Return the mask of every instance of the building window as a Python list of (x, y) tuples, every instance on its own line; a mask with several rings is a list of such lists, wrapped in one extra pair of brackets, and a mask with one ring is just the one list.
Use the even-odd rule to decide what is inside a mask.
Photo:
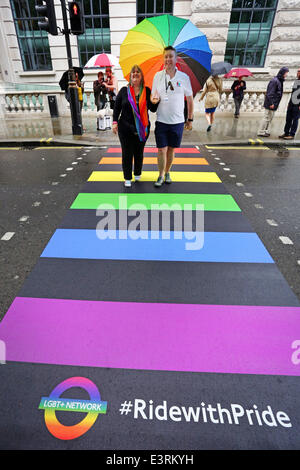
[(240, 65), (262, 67), (264, 66), (265, 60), (278, 0), (233, 0), (232, 8), (225, 55), (225, 60), (236, 66)]
[(85, 34), (78, 36), (78, 44), (80, 65), (84, 66), (91, 57), (96, 54), (105, 52), (106, 54), (111, 52), (110, 34), (109, 13), (108, 0), (83, 0), (83, 8), (85, 24)]
[(48, 40), (48, 33), (39, 29), (38, 22), (38, 16), (35, 9), (35, 0), (11, 0), (11, 7), (17, 35), (24, 71), (47, 70), (52, 70), (52, 66), (49, 43)]
[(137, 23), (141, 22), (143, 19), (164, 14), (173, 14), (173, 0), (137, 0)]

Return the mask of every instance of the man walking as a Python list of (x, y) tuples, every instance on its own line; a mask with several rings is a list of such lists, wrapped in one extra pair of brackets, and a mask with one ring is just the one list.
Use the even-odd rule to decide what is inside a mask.
[[(170, 170), (174, 157), (175, 148), (180, 147), (181, 143), (184, 126), (189, 130), (192, 130), (193, 114), (193, 94), (190, 79), (187, 75), (176, 68), (176, 63), (177, 55), (176, 50), (171, 46), (164, 48), (164, 70), (156, 73), (153, 80), (152, 91), (152, 102), (159, 101), (155, 131), (156, 144), (158, 149), (158, 162), (159, 176), (156, 182), (154, 183), (155, 187), (160, 187), (165, 183), (171, 184)], [(184, 106), (185, 96), (187, 104), (187, 121), (185, 125), (184, 112)]]
[(300, 69), (298, 69), (297, 74), (297, 78), (293, 85), (291, 97), (288, 105), (286, 117), (286, 121), (284, 129), (284, 134), (278, 137), (287, 140), (293, 140), (298, 128), (298, 122), (300, 115)]
[(282, 67), (279, 71), (276, 77), (271, 80), (268, 85), (264, 105), (265, 110), (264, 113), (264, 117), (259, 131), (257, 135), (260, 136), (269, 137), (270, 133), (268, 130), (270, 124), (280, 103), (282, 97), (283, 91), (283, 83), (287, 76), (289, 71), (288, 67)]

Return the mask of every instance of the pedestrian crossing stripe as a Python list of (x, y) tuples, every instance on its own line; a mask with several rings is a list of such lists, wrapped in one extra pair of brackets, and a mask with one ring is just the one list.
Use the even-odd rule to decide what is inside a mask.
[(215, 194), (183, 194), (173, 193), (167, 194), (145, 193), (136, 194), (124, 193), (114, 194), (116, 193), (79, 193), (72, 205), (70, 209), (97, 209), (101, 205), (102, 209), (106, 208), (109, 209), (113, 208), (117, 210), (129, 208), (135, 204), (142, 204), (148, 210), (153, 209), (154, 205), (168, 204), (171, 211), (174, 205), (180, 208), (177, 210), (183, 210), (185, 205), (191, 205), (190, 210), (195, 210), (197, 205), (203, 205), (205, 211), (226, 211), (239, 212), (241, 211), (232, 196), (227, 194), (223, 195)]
[(89, 259), (126, 260), (174, 261), (229, 263), (275, 263), (260, 240), (256, 233), (223, 232), (177, 231), (172, 235), (167, 231), (164, 237), (164, 231), (107, 230), (97, 229), (57, 229), (40, 257), (54, 258)]
[[(205, 158), (201, 158), (193, 157), (195, 158), (178, 157), (176, 156), (174, 160), (172, 165), (209, 165), (206, 159)], [(108, 164), (121, 164), (122, 162), (122, 157), (102, 157), (98, 163), (103, 165)], [(144, 157), (143, 162), (143, 164), (157, 164), (157, 157)]]
[[(221, 183), (220, 179), (215, 172), (172, 172), (172, 181), (177, 182), (196, 182)], [(88, 180), (88, 182), (115, 181), (124, 181), (124, 176), (122, 171), (93, 171)], [(158, 175), (157, 171), (143, 171), (141, 178), (141, 182), (145, 181), (151, 181), (156, 182)]]

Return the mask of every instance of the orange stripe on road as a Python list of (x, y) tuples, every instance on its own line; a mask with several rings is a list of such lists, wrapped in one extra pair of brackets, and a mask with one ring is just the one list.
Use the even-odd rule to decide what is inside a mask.
[[(184, 165), (208, 165), (207, 159), (203, 158), (191, 158), (175, 157), (174, 162), (173, 160), (173, 165), (179, 164)], [(122, 158), (120, 157), (104, 157), (100, 160), (99, 164), (121, 164), (122, 162)], [(144, 164), (157, 164), (157, 157), (145, 157), (143, 161)]]

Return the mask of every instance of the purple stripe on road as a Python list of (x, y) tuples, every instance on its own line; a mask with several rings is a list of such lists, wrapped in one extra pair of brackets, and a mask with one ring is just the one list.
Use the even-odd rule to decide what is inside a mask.
[(126, 302), (105, 302), (27, 298), (17, 297), (0, 325), (0, 339), (6, 342), (7, 361), (131, 369), (228, 373), (289, 375), (300, 376), (300, 365), (295, 365), (292, 361), (292, 343), (296, 340), (300, 340), (300, 307), (227, 306), (213, 305), (138, 303)]

